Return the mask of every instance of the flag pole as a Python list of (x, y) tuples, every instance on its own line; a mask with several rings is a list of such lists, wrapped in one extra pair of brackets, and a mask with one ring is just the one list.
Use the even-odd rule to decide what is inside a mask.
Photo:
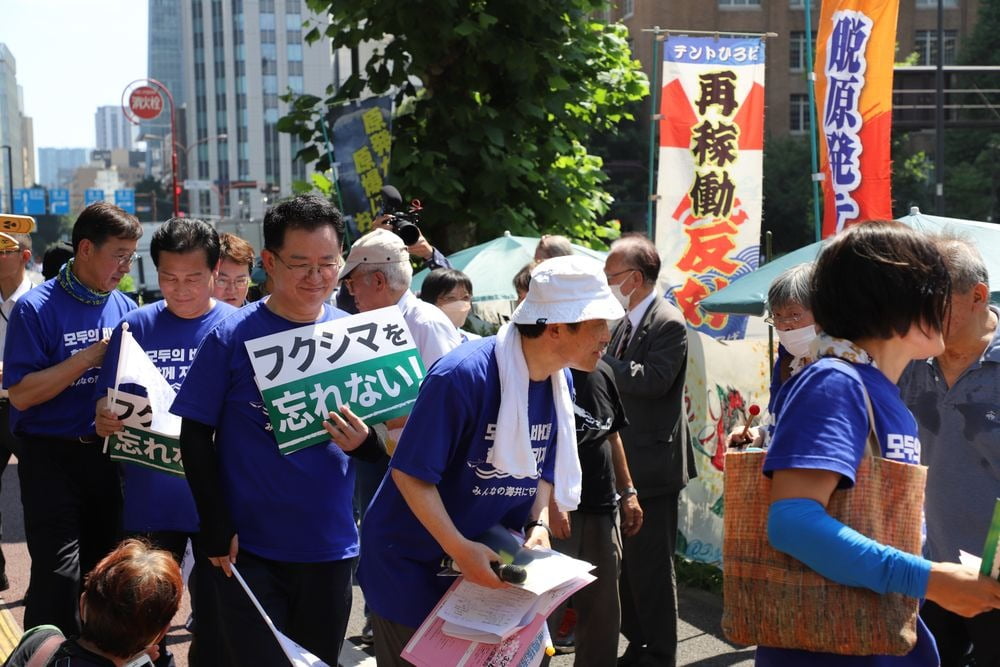
[[(119, 392), (123, 353), (125, 346), (126, 336), (132, 337), (128, 330), (129, 326), (127, 322), (122, 322), (121, 326), (122, 330), (115, 373), (115, 380), (109, 409), (113, 411), (117, 403)], [(109, 440), (109, 436), (104, 438), (104, 453), (107, 453)]]
[(816, 77), (813, 53), (814, 43), (812, 30), (811, 9), (812, 0), (803, 0), (804, 7), (805, 33), (806, 42), (804, 51), (806, 59), (809, 126), (812, 197), (813, 205), (815, 241), (821, 240), (822, 218), (821, 220), (819, 181), (824, 177), (819, 169), (817, 137), (818, 131), (816, 115), (815, 85)]

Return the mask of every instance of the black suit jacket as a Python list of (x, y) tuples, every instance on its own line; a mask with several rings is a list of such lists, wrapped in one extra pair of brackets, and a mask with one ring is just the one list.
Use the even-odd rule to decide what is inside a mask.
[[(693, 450), (684, 403), (684, 390), (687, 360), (687, 332), (685, 320), (678, 309), (658, 295), (647, 309), (633, 333), (621, 360), (608, 353), (603, 357), (613, 370), (629, 423), (621, 432), (631, 474), (641, 498), (679, 492), (696, 473)], [(616, 326), (608, 350), (615, 350), (628, 322), (624, 319)]]

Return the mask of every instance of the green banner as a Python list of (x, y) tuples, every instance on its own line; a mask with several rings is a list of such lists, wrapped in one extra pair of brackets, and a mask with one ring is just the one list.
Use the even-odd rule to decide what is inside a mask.
[(107, 450), (112, 460), (121, 461), (184, 477), (179, 440), (156, 432), (125, 426), (122, 430), (108, 437)]
[(418, 350), (411, 349), (337, 368), (267, 389), (262, 392), (279, 450), (286, 455), (310, 446), (328, 442), (330, 437), (321, 424), (330, 411), (338, 411), (340, 405), (346, 405), (361, 419), (367, 423), (379, 423), (408, 414), (416, 397), (424, 371)]

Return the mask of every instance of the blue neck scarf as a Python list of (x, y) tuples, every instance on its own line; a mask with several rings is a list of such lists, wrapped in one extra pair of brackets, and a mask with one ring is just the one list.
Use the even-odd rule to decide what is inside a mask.
[(104, 292), (92, 289), (83, 284), (73, 273), (72, 268), (75, 258), (70, 258), (61, 268), (57, 276), (57, 280), (61, 287), (72, 297), (86, 304), (100, 306), (105, 304), (110, 295), (110, 292)]

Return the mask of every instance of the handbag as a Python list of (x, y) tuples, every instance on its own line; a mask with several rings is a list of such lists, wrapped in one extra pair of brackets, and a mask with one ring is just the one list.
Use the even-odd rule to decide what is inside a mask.
[[(731, 452), (726, 455), (724, 472), (723, 609), (722, 625), (725, 636), (734, 643), (851, 655), (905, 655), (916, 645), (917, 599), (894, 593), (880, 594), (865, 588), (842, 585), (829, 580), (796, 559), (771, 547), (767, 535), (771, 480), (762, 473), (765, 452)], [(854, 488), (835, 490), (826, 509), (831, 516), (875, 541), (914, 554), (920, 554), (926, 467), (883, 459), (875, 430), (872, 404), (865, 389), (869, 426), (866, 451), (858, 468)]]

